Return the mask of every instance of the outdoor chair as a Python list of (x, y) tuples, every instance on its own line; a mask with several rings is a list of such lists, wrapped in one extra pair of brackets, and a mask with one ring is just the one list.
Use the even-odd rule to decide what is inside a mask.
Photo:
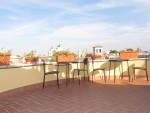
[(58, 78), (59, 70), (58, 72), (59, 65), (57, 65), (57, 70), (55, 71), (46, 71), (46, 65), (44, 60), (42, 60), (43, 62), (43, 68), (44, 72), (43, 83), (43, 89), (45, 85), (45, 79), (46, 75), (56, 75), (57, 77), (57, 85), (59, 89), (59, 76)]
[(74, 75), (76, 70), (78, 74), (79, 84), (80, 86), (80, 75), (81, 77), (80, 72), (84, 72), (84, 82), (85, 80), (85, 72), (87, 72), (88, 80), (89, 81), (88, 67), (88, 58), (84, 58), (83, 63), (83, 68), (79, 68), (79, 63), (77, 63), (77, 67), (78, 68), (74, 69), (73, 74), (73, 82), (74, 80)]
[[(103, 77), (106, 83), (106, 81), (105, 68), (99, 66), (98, 68), (95, 68), (94, 64), (95, 66), (95, 60), (92, 59), (92, 65), (93, 69), (92, 74), (92, 83), (93, 81), (94, 72), (96, 71), (100, 72), (101, 70), (103, 73)], [(99, 74), (100, 74), (100, 73), (99, 72)]]
[(135, 73), (135, 70), (141, 70), (145, 71), (147, 82), (149, 81), (148, 74), (148, 60), (150, 60), (146, 58), (144, 59), (144, 63), (143, 67), (141, 67), (137, 66), (133, 67), (134, 81), (136, 77)]

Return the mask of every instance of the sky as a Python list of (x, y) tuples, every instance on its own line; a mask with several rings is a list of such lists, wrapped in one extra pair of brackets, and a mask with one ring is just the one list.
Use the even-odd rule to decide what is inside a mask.
[(76, 52), (80, 49), (82, 51), (88, 50), (87, 51), (91, 52), (93, 47), (97, 45), (103, 46), (103, 51), (113, 50), (117, 50), (119, 51), (128, 48), (137, 49), (138, 47), (146, 51), (150, 51), (150, 0), (0, 0), (0, 48), (11, 49), (13, 54), (21, 54), (29, 52), (32, 50), (36, 50), (37, 54), (46, 55), (48, 51), (51, 47), (56, 48), (59, 43), (64, 49), (68, 49), (71, 51)]

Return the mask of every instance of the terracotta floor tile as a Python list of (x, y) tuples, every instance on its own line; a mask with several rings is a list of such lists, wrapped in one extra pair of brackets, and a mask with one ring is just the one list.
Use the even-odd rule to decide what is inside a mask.
[(80, 85), (78, 84), (78, 80), (76, 80), (73, 84), (72, 80), (68, 85), (66, 88), (66, 86), (61, 84), (60, 89), (57, 89), (57, 86), (53, 85), (49, 85), (47, 84), (43, 90), (42, 86), (38, 84), (33, 86), (27, 86), (23, 88), (18, 90), (14, 89), (15, 91), (8, 92), (8, 94), (0, 94), (0, 113), (149, 113), (150, 111), (150, 97), (149, 99), (150, 91), (150, 83), (145, 80), (137, 80), (133, 82), (128, 82), (128, 80), (116, 80), (116, 83), (113, 83), (113, 80), (109, 80), (105, 83), (101, 80), (92, 82), (82, 81)]

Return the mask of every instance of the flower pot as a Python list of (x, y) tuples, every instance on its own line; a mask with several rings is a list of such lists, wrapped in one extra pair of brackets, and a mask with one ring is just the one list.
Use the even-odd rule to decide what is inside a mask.
[(91, 59), (94, 60), (101, 59), (103, 57), (99, 56), (92, 56)]
[(132, 59), (137, 58), (138, 58), (138, 51), (121, 51), (119, 54), (121, 59), (127, 59), (134, 58)]
[(0, 54), (0, 65), (9, 65), (10, 63), (10, 54)]
[(28, 62), (37, 62), (38, 60), (38, 58), (25, 58), (25, 61)]
[(68, 62), (66, 61), (71, 62), (75, 61), (75, 54), (71, 54), (65, 55), (66, 54), (61, 54), (57, 56), (56, 59), (57, 62)]

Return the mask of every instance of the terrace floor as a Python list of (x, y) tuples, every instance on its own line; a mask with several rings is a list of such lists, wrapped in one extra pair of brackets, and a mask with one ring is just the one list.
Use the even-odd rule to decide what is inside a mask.
[(94, 83), (85, 81), (81, 81), (81, 85), (78, 84), (78, 81), (73, 82), (71, 81), (66, 88), (65, 84), (60, 84), (60, 89), (57, 89), (57, 86), (52, 85), (48, 83), (46, 84), (45, 89), (42, 89), (42, 88), (41, 84), (39, 84), (31, 86), (27, 86), (22, 88), (16, 89), (11, 92), (7, 92), (0, 94), (0, 113), (150, 113), (150, 83), (145, 80), (136, 80), (133, 82), (128, 82), (128, 80), (117, 80), (116, 83), (113, 83), (113, 80), (109, 80), (105, 84), (103, 80), (99, 80), (101, 81), (95, 81)]

